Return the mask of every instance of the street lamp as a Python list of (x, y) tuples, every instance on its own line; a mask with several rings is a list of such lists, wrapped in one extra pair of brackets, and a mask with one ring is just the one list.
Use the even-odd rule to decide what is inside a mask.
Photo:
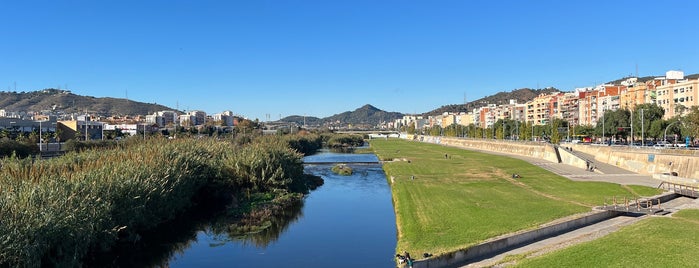
[(40, 128), (39, 129), (39, 147), (41, 153), (42, 150), (43, 141), (42, 138), (42, 124), (43, 120), (40, 120), (39, 123)]
[(665, 129), (664, 134), (664, 142), (667, 142), (667, 131), (671, 125), (676, 123), (680, 122), (679, 120), (674, 122), (673, 122), (668, 125)]
[(645, 138), (643, 136), (643, 109), (641, 109), (641, 146), (643, 146)]

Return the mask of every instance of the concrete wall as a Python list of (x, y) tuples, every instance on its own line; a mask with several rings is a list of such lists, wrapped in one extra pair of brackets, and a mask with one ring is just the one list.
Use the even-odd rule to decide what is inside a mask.
[(692, 150), (667, 149), (639, 148), (612, 146), (597, 146), (572, 144), (568, 145), (574, 149), (594, 156), (596, 161), (602, 162), (641, 174), (651, 175), (655, 174), (671, 172), (677, 172), (679, 177), (691, 179), (699, 179), (699, 157), (696, 151)]
[(531, 243), (545, 238), (550, 237), (618, 216), (621, 213), (610, 211), (595, 211), (571, 220), (540, 227), (534, 230), (514, 234), (499, 238), (476, 245), (466, 249), (429, 259), (416, 261), (412, 267), (416, 268), (441, 267), (450, 267), (462, 265), (477, 260), (498, 254), (515, 247)]
[(587, 161), (578, 157), (574, 155), (564, 147), (570, 147), (568, 146), (562, 146), (560, 147), (559, 148), (559, 152), (561, 156), (562, 163), (577, 167), (579, 168), (586, 169), (588, 168)]
[[(529, 156), (544, 159), (558, 164), (558, 159), (554, 148), (552, 145), (544, 143), (530, 142), (494, 140), (470, 139), (447, 137), (417, 136), (413, 138), (420, 141), (434, 143), (461, 148), (475, 150), (493, 151), (498, 152)], [(413, 137), (407, 137), (410, 139)]]

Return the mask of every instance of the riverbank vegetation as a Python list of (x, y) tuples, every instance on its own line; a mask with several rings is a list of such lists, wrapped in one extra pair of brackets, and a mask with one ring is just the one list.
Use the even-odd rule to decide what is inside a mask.
[(364, 138), (362, 135), (354, 134), (333, 134), (331, 135), (325, 135), (324, 138), (325, 142), (329, 148), (350, 147), (358, 147), (364, 145)]
[[(0, 159), (0, 249), (0, 266), (81, 266), (84, 258), (91, 253), (106, 251), (117, 242), (139, 242), (142, 233), (174, 219), (197, 204), (213, 199), (230, 201), (231, 207), (239, 209), (237, 215), (252, 214), (261, 203), (278, 204), (284, 200), (291, 202), (300, 198), (301, 194), (321, 183), (317, 178), (309, 178), (303, 174), (302, 155), (320, 147), (320, 137), (316, 135), (294, 137), (257, 137), (244, 140), (190, 139), (160, 139), (134, 140), (116, 146), (94, 150), (76, 150), (61, 157), (37, 161), (30, 158), (11, 157)], [(260, 193), (264, 194), (266, 202), (247, 202), (258, 197)]]
[[(541, 224), (575, 214), (590, 211), (591, 207), (601, 205), (608, 196), (634, 196), (634, 192), (651, 195), (658, 193), (658, 189), (635, 187), (631, 189), (617, 184), (598, 182), (575, 182), (518, 159), (443, 146), (395, 139), (383, 140), (376, 139), (369, 142), (380, 160), (404, 159), (408, 161), (385, 162), (383, 167), (390, 182), (395, 206), (398, 235), (397, 252), (407, 251), (415, 254), (430, 253), (435, 255), (444, 254), (469, 247), (500, 235), (534, 228)], [(514, 173), (519, 174), (521, 178), (511, 178)]]
[(351, 167), (350, 167), (345, 164), (335, 164), (331, 169), (333, 172), (339, 175), (347, 176), (352, 175), (353, 171)]

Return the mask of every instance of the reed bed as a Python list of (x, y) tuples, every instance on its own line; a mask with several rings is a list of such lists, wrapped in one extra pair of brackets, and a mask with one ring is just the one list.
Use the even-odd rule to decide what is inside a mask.
[(193, 199), (204, 195), (203, 187), (215, 185), (239, 191), (269, 191), (287, 188), (297, 178), (303, 177), (302, 154), (289, 147), (289, 141), (266, 138), (241, 145), (231, 142), (208, 139), (180, 139), (176, 140), (152, 139), (116, 148), (67, 153), (64, 157), (38, 161), (13, 157), (0, 159), (0, 266), (80, 266), (87, 252), (106, 250), (117, 241), (138, 241), (142, 232), (174, 218), (194, 205)]

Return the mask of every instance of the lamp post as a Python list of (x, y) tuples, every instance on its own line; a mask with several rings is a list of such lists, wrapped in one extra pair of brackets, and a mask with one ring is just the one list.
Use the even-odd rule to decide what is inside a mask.
[(673, 122), (668, 125), (665, 129), (664, 134), (664, 142), (667, 142), (667, 131), (671, 125), (672, 125), (676, 123), (681, 122), (679, 120), (674, 122)]
[(634, 138), (633, 133), (633, 111), (631, 111), (630, 116), (630, 141), (629, 146), (633, 146), (633, 142)]
[(605, 127), (604, 112), (602, 114), (602, 142), (605, 142)]
[(42, 151), (42, 147), (43, 143), (42, 136), (42, 120), (40, 120), (39, 123), (40, 126), (39, 131), (39, 147), (41, 153)]
[(641, 146), (643, 146), (645, 142), (645, 138), (643, 136), (643, 109), (641, 109)]

